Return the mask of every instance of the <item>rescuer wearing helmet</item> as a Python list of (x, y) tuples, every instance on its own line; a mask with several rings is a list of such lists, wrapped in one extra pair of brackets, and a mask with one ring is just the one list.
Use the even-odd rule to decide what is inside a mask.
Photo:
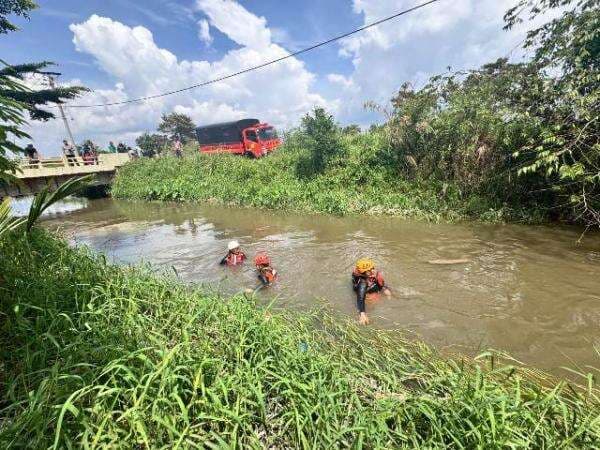
[(237, 240), (233, 240), (228, 243), (228, 254), (220, 261), (220, 265), (234, 266), (242, 264), (246, 259), (246, 255), (241, 251), (239, 242)]
[(387, 296), (391, 295), (391, 291), (386, 285), (381, 273), (375, 270), (375, 265), (373, 261), (367, 258), (363, 258), (358, 260), (352, 274), (352, 280), (353, 288), (357, 296), (357, 305), (359, 312), (359, 324), (364, 325), (368, 324), (369, 320), (366, 311), (366, 306), (365, 301), (368, 293), (382, 292)]
[(262, 284), (262, 286), (269, 286), (276, 280), (277, 276), (277, 272), (271, 265), (271, 261), (269, 257), (266, 253), (262, 252), (257, 254), (254, 260), (255, 265), (258, 272), (258, 278)]

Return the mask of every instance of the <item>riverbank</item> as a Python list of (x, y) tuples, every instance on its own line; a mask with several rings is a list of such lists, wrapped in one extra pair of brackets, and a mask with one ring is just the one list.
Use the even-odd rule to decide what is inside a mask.
[(243, 206), (301, 212), (311, 212), (341, 215), (350, 214), (387, 215), (436, 221), (456, 221), (472, 219), (488, 222), (508, 222), (539, 223), (549, 220), (543, 211), (527, 205), (515, 206), (496, 199), (475, 194), (461, 194), (457, 186), (444, 182), (432, 180), (406, 179), (395, 170), (379, 161), (375, 150), (364, 151), (374, 144), (375, 134), (344, 136), (346, 152), (329, 165), (323, 172), (308, 176), (302, 175), (302, 167), (306, 158), (305, 152), (292, 141), (267, 158), (255, 160), (229, 155), (199, 155), (190, 147), (185, 159), (171, 158), (143, 159), (133, 162), (120, 169), (112, 187), (112, 195), (118, 198), (170, 201), (199, 202), (232, 206)]
[(0, 367), (0, 444), (4, 447), (55, 448), (112, 446), (157, 448), (163, 446), (225, 445), (236, 447), (389, 447), (506, 446), (555, 448), (560, 446), (591, 447), (600, 445), (600, 408), (594, 391), (576, 394), (564, 383), (554, 389), (542, 388), (526, 370), (496, 367), (483, 371), (470, 362), (445, 360), (428, 347), (399, 340), (396, 334), (381, 332), (376, 335), (350, 324), (335, 322), (321, 314), (286, 317), (269, 312), (243, 296), (225, 298), (186, 286), (175, 280), (157, 276), (144, 269), (116, 267), (84, 249), (70, 249), (66, 243), (39, 231), (29, 239), (12, 237), (0, 243), (2, 281)]

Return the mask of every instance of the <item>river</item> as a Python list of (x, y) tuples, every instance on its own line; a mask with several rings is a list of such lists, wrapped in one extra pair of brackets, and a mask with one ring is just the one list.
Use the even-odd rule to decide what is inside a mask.
[[(367, 303), (372, 327), (400, 329), (446, 351), (473, 354), (489, 348), (506, 351), (518, 360), (557, 374), (562, 372), (561, 366), (584, 370), (586, 365), (600, 367), (600, 359), (594, 348), (600, 345), (600, 236), (590, 234), (579, 244), (580, 230), (566, 227), (466, 224), (432, 224), (385, 217), (334, 217), (183, 204), (149, 203), (102, 199), (73, 203), (57, 208), (44, 222), (49, 228), (60, 230), (76, 243), (88, 245), (120, 263), (150, 262), (158, 268), (175, 271), (185, 282), (208, 283), (228, 293), (257, 285), (252, 265), (231, 270), (218, 266), (229, 240), (238, 238), (249, 257), (262, 249), (271, 255), (281, 277), (276, 285), (260, 296), (282, 308), (309, 309), (325, 305), (339, 314), (355, 317), (355, 301), (349, 280), (354, 260), (366, 254), (374, 259), (394, 292), (392, 299), (383, 298)], [(437, 259), (464, 259), (468, 262), (450, 265), (436, 265), (429, 262)]]

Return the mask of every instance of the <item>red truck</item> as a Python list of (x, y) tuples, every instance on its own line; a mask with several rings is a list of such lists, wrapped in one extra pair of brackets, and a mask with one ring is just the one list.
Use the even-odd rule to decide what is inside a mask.
[(276, 149), (281, 143), (274, 128), (270, 125), (266, 123), (262, 123), (257, 119), (243, 119), (237, 121), (214, 124), (196, 128), (196, 135), (200, 146), (199, 150), (203, 153), (228, 153), (239, 154), (250, 157), (257, 158), (264, 156)]

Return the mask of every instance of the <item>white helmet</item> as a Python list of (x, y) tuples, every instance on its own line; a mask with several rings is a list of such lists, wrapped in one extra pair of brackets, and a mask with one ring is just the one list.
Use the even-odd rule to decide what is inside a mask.
[(228, 243), (228, 250), (233, 250), (239, 248), (240, 246), (239, 242), (237, 240), (233, 240)]

